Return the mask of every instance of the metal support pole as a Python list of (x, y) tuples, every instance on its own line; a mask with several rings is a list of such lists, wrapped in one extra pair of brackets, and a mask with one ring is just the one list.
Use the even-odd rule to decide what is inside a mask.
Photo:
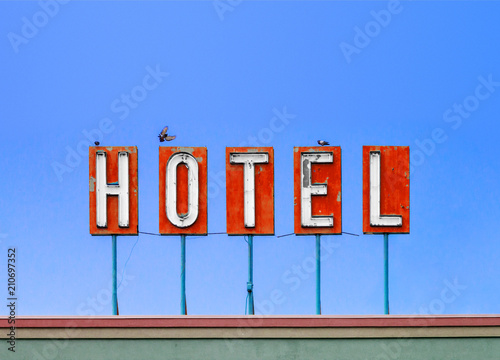
[(317, 234), (316, 235), (316, 313), (317, 315), (321, 315), (321, 266), (320, 262), (321, 250), (320, 248), (321, 244), (321, 235)]
[(186, 257), (186, 235), (181, 235), (181, 315), (187, 315), (186, 298), (186, 289), (185, 279)]
[(117, 309), (117, 235), (112, 235), (112, 307), (113, 315), (117, 315), (118, 314)]
[(247, 284), (248, 300), (248, 314), (250, 315), (254, 315), (254, 308), (253, 285), (253, 235), (248, 235), (248, 255), (249, 259), (248, 266), (248, 280)]
[(388, 262), (389, 256), (389, 248), (388, 250), (389, 244), (388, 240), (389, 238), (389, 234), (385, 233), (387, 234), (384, 234), (384, 312), (387, 316), (389, 313), (389, 260)]

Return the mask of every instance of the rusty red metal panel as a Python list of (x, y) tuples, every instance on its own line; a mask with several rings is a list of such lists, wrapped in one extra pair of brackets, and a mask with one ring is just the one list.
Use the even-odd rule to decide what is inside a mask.
[[(128, 147), (89, 147), (89, 186), (90, 234), (95, 235), (138, 235), (138, 149), (133, 145)], [(103, 228), (97, 226), (96, 215), (96, 152), (101, 151), (106, 152), (107, 164), (107, 182), (110, 183), (118, 182), (118, 154), (126, 151), (129, 155), (129, 226), (124, 228), (118, 225), (118, 196), (108, 196), (107, 205), (107, 218), (108, 220), (107, 227)]]
[[(327, 234), (342, 234), (342, 205), (341, 148), (336, 146), (325, 146), (323, 147), (294, 147), (294, 232), (298, 235)], [(312, 195), (311, 205), (313, 216), (328, 216), (333, 215), (334, 227), (303, 227), (301, 221), (301, 153), (319, 153), (326, 152), (333, 153), (333, 162), (328, 164), (312, 164), (311, 171), (312, 184), (327, 184), (327, 195)]]
[[(207, 220), (207, 147), (159, 147), (159, 232), (163, 235), (206, 235), (208, 227)], [(173, 155), (178, 153), (188, 153), (192, 155), (198, 163), (198, 185), (199, 193), (198, 216), (195, 222), (188, 227), (182, 228), (175, 225), (168, 219), (166, 212), (166, 169), (168, 161)], [(188, 209), (188, 171), (186, 166), (177, 166), (177, 212), (180, 214), (187, 213)]]
[[(226, 197), (227, 231), (227, 235), (274, 235), (274, 151), (272, 147), (259, 147), (255, 148), (245, 147), (228, 147), (226, 150)], [(268, 163), (262, 164), (256, 164), (255, 169), (255, 227), (251, 228), (245, 227), (244, 218), (244, 165), (230, 163), (230, 153), (267, 153), (269, 157)]]
[[(363, 232), (366, 234), (387, 233), (400, 234), (408, 234), (410, 231), (410, 152), (409, 146), (363, 146)], [(370, 153), (374, 151), (380, 151), (380, 215), (397, 215), (402, 216), (402, 226), (398, 227), (375, 226), (371, 226), (370, 221)]]

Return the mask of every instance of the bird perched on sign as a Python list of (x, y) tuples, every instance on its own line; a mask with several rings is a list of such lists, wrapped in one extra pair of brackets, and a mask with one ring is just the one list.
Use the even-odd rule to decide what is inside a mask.
[(170, 136), (167, 134), (168, 128), (168, 126), (165, 126), (159, 135), (158, 135), (160, 142), (169, 141), (173, 140), (177, 137), (175, 136)]
[(98, 145), (99, 147), (100, 143), (99, 141), (95, 141), (94, 143), (97, 147)]
[(318, 140), (317, 143), (322, 146), (329, 145), (330, 145), (329, 142), (322, 140)]

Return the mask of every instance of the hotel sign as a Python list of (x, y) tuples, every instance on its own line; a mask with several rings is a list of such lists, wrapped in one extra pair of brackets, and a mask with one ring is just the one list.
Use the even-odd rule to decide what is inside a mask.
[(325, 234), (342, 234), (342, 204), (341, 147), (325, 146), (327, 147), (294, 147), (294, 232), (298, 235)]
[(95, 235), (138, 235), (138, 147), (89, 147), (89, 193), (90, 215), (90, 234)]
[[(89, 178), (90, 230), (91, 235), (138, 235), (138, 152), (137, 147), (89, 147)], [(225, 154), (226, 168), (226, 222), (228, 235), (274, 235), (275, 224), (274, 191), (274, 149), (270, 147), (228, 147)], [(207, 217), (207, 147), (159, 147), (159, 233), (163, 235), (207, 235), (208, 226)], [(342, 167), (341, 148), (337, 146), (297, 147), (293, 148), (294, 200), (294, 234), (299, 235), (330, 234), (342, 234)], [(381, 146), (363, 146), (363, 232), (367, 234), (386, 233), (408, 234), (410, 230), (409, 147)]]
[(226, 203), (227, 235), (274, 235), (274, 151), (272, 147), (249, 148), (244, 146), (234, 148), (226, 148)]
[(207, 217), (207, 147), (159, 147), (159, 232), (163, 235), (206, 235), (208, 226)]
[(373, 146), (363, 146), (363, 230), (364, 234), (391, 233), (409, 234), (410, 230), (410, 194), (409, 147)]

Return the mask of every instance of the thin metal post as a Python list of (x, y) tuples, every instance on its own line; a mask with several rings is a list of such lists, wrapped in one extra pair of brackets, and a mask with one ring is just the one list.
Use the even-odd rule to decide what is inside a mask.
[(253, 285), (253, 235), (248, 235), (248, 255), (249, 259), (248, 266), (248, 280), (247, 284), (248, 300), (248, 314), (250, 315), (254, 315), (254, 308)]
[(321, 235), (317, 234), (316, 235), (316, 313), (317, 315), (321, 315), (321, 269), (320, 260), (321, 252), (320, 248), (321, 244)]
[(185, 279), (186, 257), (186, 235), (181, 235), (181, 315), (187, 315), (186, 298), (186, 289)]
[(113, 315), (117, 315), (118, 314), (117, 309), (117, 235), (112, 235), (112, 307)]
[(384, 234), (384, 312), (387, 316), (389, 313), (389, 260), (388, 262), (389, 257), (389, 253), (388, 244), (389, 234), (385, 233), (387, 234)]

